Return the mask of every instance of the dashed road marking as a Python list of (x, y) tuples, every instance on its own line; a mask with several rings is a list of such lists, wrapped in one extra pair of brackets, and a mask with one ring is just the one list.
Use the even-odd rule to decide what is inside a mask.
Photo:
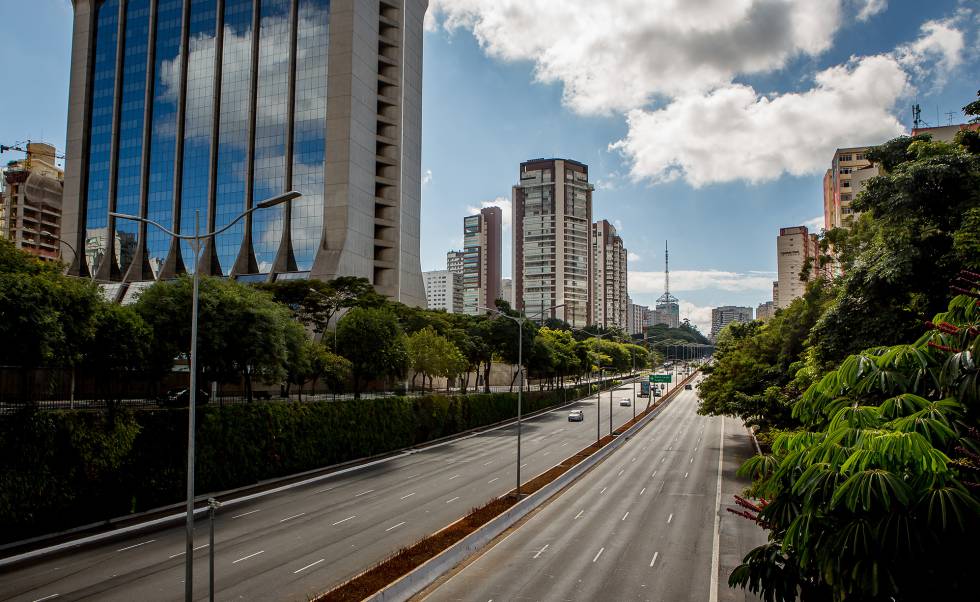
[(307, 569), (317, 565), (325, 561), (326, 560), (322, 558), (318, 560), (295, 571), (293, 571), (293, 574), (297, 574)]
[(156, 539), (153, 539), (129, 546), (116, 550), (117, 552), (121, 552), (142, 546), (156, 541)]
[(353, 519), (356, 518), (356, 515), (353, 515), (346, 518), (336, 522), (331, 525), (335, 526)]
[(405, 521), (398, 523), (386, 529), (385, 531), (388, 532), (405, 524), (407, 523), (403, 522)]
[(236, 564), (237, 563), (251, 558), (261, 554), (264, 553), (264, 550), (261, 550), (257, 552), (246, 556), (232, 562), (232, 564)]

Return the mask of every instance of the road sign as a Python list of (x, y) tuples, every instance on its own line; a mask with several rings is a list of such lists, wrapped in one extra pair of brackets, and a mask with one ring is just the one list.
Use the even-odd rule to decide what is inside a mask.
[(652, 383), (668, 383), (672, 382), (672, 374), (651, 374), (649, 377), (649, 381)]

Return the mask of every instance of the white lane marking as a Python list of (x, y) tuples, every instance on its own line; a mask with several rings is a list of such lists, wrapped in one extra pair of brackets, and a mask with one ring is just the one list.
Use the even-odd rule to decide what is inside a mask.
[(643, 494), (646, 490), (645, 486), (641, 491), (639, 495), (643, 495)]
[(665, 458), (662, 457), (660, 463), (663, 463), (665, 459)]
[(594, 557), (592, 562), (595, 563), (604, 551), (604, 547), (602, 547)]
[(584, 510), (581, 510), (574, 518), (573, 520), (575, 520), (582, 516), (582, 515), (584, 512)]
[(257, 509), (250, 511), (230, 517), (233, 519), (235, 519), (255, 513), (260, 511), (262, 509)]
[(489, 461), (483, 464), (484, 467), (489, 465), (494, 461), (490, 460), (492, 461)]
[(305, 515), (307, 513), (305, 512), (284, 518), (279, 521), (281, 523), (286, 522), (293, 519), (298, 518)]
[(694, 458), (693, 455), (690, 459), (690, 463), (693, 463)]
[(654, 478), (656, 475), (658, 471), (654, 471), (654, 472), (651, 476), (651, 478)]
[(600, 490), (600, 495), (601, 495), (606, 491), (607, 487), (603, 487), (601, 491)]
[(408, 479), (414, 478), (420, 476), (420, 472), (419, 474), (414, 474), (407, 477), (405, 478)]
[(257, 552), (249, 555), (248, 555), (237, 560), (233, 561), (233, 564), (243, 561), (258, 555), (264, 553), (264, 549)]
[(354, 497), (358, 497), (374, 492), (375, 490), (371, 489), (373, 490), (370, 490), (364, 491), (355, 495)]
[(624, 471), (625, 470), (620, 470), (617, 476), (620, 477), (623, 475)]
[(331, 525), (331, 526), (335, 526), (353, 519), (356, 518), (356, 514), (336, 522)]
[(532, 558), (536, 559), (548, 548), (550, 544), (547, 544), (539, 550), (537, 552)]
[(455, 497), (446, 501), (447, 504), (457, 500), (461, 498), (458, 496)]
[(497, 477), (493, 479), (489, 481), (488, 480), (488, 484), (491, 484), (496, 481), (499, 480), (499, 477)]
[[(172, 559), (183, 555), (187, 553), (185, 551), (181, 551), (181, 552), (169, 556), (168, 559)], [(195, 551), (205, 548), (209, 546), (209, 544), (204, 544), (202, 545), (192, 549)]]
[(452, 480), (459, 477), (461, 475), (457, 474), (449, 478), (448, 480)]
[(524, 468), (529, 465), (528, 464), (528, 463), (527, 463), (520, 465), (520, 468)]
[(684, 478), (687, 479), (689, 475), (688, 471), (687, 473), (686, 471)]
[(709, 596), (709, 602), (718, 602), (718, 596), (719, 578), (718, 580), (719, 566), (720, 528), (721, 492), (723, 469), (724, 431), (725, 423), (723, 418), (720, 433), (718, 468), (716, 491), (714, 526), (711, 570), (711, 574)]
[(670, 523), (672, 520), (673, 514), (671, 513), (668, 518), (667, 520), (667, 524), (671, 524)]
[(550, 451), (547, 451), (543, 453), (543, 456), (549, 455), (550, 453)]
[(559, 447), (562, 447), (568, 444), (568, 441), (566, 441), (562, 443)]
[(653, 556), (649, 566), (652, 567), (653, 567), (659, 555), (659, 552), (655, 552), (655, 553)]
[(403, 521), (386, 529), (385, 531), (388, 532), (392, 530), (405, 524), (407, 524)]
[(59, 596), (61, 594), (53, 594), (42, 598), (38, 598), (32, 602), (42, 602), (42, 601), (51, 599)]
[(631, 463), (634, 462), (636, 462), (636, 457), (634, 457), (631, 459)]
[(625, 521), (629, 514), (629, 511), (627, 511), (622, 518), (621, 521)]
[(293, 571), (293, 574), (297, 574), (305, 570), (325, 561), (325, 559), (321, 558), (321, 559), (314, 562), (299, 569), (295, 571)]
[(147, 541), (146, 541), (136, 544), (129, 546), (117, 550), (115, 551), (120, 552), (128, 550), (139, 547), (143, 545), (151, 543), (156, 541), (156, 539), (152, 539)]
[(407, 499), (407, 498), (413, 496), (417, 492), (413, 492), (399, 498), (402, 500)]
[(665, 484), (665, 481), (666, 480), (662, 481), (661, 485), (657, 493), (662, 492), (663, 489)]

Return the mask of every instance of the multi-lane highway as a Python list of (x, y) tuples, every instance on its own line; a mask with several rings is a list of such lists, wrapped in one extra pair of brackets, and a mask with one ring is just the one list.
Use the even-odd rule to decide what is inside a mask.
[[(306, 600), (308, 595), (341, 583), (403, 547), (467, 514), (473, 508), (512, 489), (515, 483), (515, 428), (511, 425), (390, 459), (266, 497), (222, 508), (215, 522), (215, 587), (217, 599)], [(0, 600), (170, 600), (182, 598), (184, 588), (184, 529), (182, 525), (15, 566), (0, 572)], [(596, 439), (596, 406), (595, 397), (524, 422), (521, 474), (527, 481)], [(207, 520), (197, 520), (194, 597), (207, 600)], [(617, 427), (633, 417), (633, 407), (620, 407), (619, 400), (632, 395), (631, 384), (613, 392), (613, 424)], [(603, 436), (608, 432), (609, 393), (604, 391), (599, 419)], [(569, 409), (583, 409), (585, 422), (567, 422)]]
[(764, 532), (749, 521), (723, 511), (743, 485), (733, 478), (739, 462), (752, 453), (746, 430), (732, 419), (697, 417), (695, 391), (683, 391), (656, 419), (629, 442), (480, 557), (421, 596), (428, 601), (598, 600), (725, 601), (746, 600), (745, 593), (727, 588), (727, 576), (748, 549), (765, 542)]

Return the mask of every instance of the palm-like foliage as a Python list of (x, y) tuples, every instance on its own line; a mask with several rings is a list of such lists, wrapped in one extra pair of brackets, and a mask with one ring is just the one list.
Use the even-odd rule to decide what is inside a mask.
[(740, 473), (754, 477), (753, 493), (770, 501), (758, 512), (758, 521), (770, 530), (770, 543), (751, 552), (729, 578), (731, 584), (746, 587), (768, 600), (972, 600), (972, 550), (980, 530), (980, 496), (977, 491), (979, 403), (976, 359), (980, 342), (980, 308), (974, 296), (961, 295), (930, 323), (931, 330), (914, 344), (874, 348), (847, 358), (838, 368), (812, 385), (793, 407), (793, 414), (804, 426), (804, 430), (779, 434), (769, 455), (754, 457), (744, 464)]

